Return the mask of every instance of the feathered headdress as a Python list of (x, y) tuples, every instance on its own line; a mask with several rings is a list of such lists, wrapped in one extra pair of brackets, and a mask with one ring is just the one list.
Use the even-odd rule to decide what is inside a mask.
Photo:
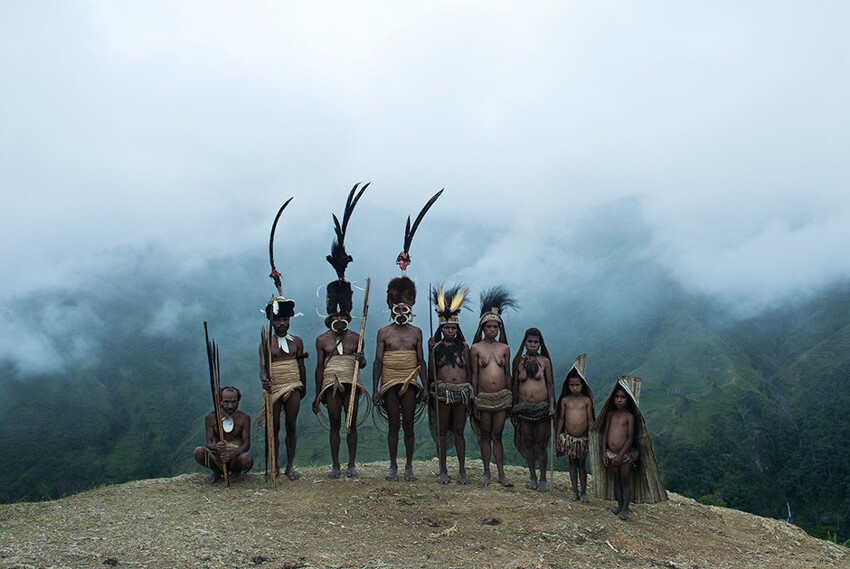
[(281, 206), (276, 215), (273, 222), (270, 233), (269, 246), (269, 259), (271, 267), (270, 277), (274, 282), (277, 291), (277, 295), (273, 295), (266, 305), (265, 311), (267, 319), (272, 320), (276, 316), (291, 317), (295, 315), (295, 300), (284, 298), (282, 290), (281, 274), (276, 267), (274, 257), (274, 238), (278, 222), (284, 209), (288, 206), (292, 199), (292, 197)]
[(432, 290), (432, 301), (436, 306), (435, 311), (438, 315), (439, 325), (451, 323), (455, 324), (459, 324), (459, 314), (462, 308), (468, 305), (468, 298), (469, 289), (461, 284), (456, 284), (446, 289), (441, 282), (436, 288)]
[(403, 248), (397, 257), (396, 264), (400, 267), (402, 272), (401, 276), (390, 280), (387, 289), (387, 303), (391, 311), (391, 318), (399, 324), (403, 324), (408, 322), (413, 318), (412, 307), (415, 303), (416, 295), (416, 287), (414, 282), (406, 276), (406, 270), (412, 261), (409, 252), (413, 237), (424, 216), (433, 204), (442, 194), (443, 188), (429, 199), (416, 218), (412, 226), (410, 215), (407, 220)]
[(332, 214), (335, 234), (330, 253), (326, 258), (336, 272), (338, 278), (327, 285), (326, 290), (326, 303), (327, 315), (325, 319), (326, 326), (330, 327), (332, 315), (345, 315), (349, 321), (353, 304), (352, 300), (353, 292), (350, 284), (345, 278), (345, 271), (348, 265), (353, 259), (346, 251), (344, 242), (349, 221), (356, 205), (370, 183), (367, 183), (361, 187), (359, 181), (351, 190), (348, 195), (343, 214), (342, 224), (334, 213)]
[(481, 304), (479, 324), (474, 341), (477, 342), (483, 339), (483, 327), (486, 322), (493, 321), (497, 321), (500, 328), (500, 342), (507, 344), (507, 340), (503, 322), (501, 316), (504, 310), (508, 308), (516, 308), (518, 305), (516, 300), (504, 286), (495, 286), (481, 293), (480, 300)]

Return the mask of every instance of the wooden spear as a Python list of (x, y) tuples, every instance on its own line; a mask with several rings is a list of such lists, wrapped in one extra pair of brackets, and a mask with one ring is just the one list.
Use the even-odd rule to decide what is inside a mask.
[[(273, 489), (277, 487), (276, 473), (277, 461), (274, 426), (273, 419), (273, 414), (270, 390), (263, 389), (265, 406), (266, 438), (266, 461), (270, 484)], [(263, 360), (269, 379), (271, 379), (271, 330), (264, 325), (261, 331), (261, 338), (262, 354)]]
[[(356, 399), (356, 395), (360, 371), (359, 361), (355, 361), (354, 370), (348, 405), (348, 410), (346, 420), (346, 426), (347, 432), (351, 430), (354, 412), (354, 407)], [(365, 331), (369, 305), (370, 285), (370, 277), (367, 277), (365, 287), (363, 312), (359, 338), (358, 343), (357, 354), (363, 350)]]
[[(209, 339), (208, 323), (204, 320), (204, 327), (206, 344), (210, 374), (211, 388), (219, 438), (219, 442), (225, 442), (225, 434), (223, 424), (223, 417), (220, 405), (220, 363), (218, 349), (214, 341)], [(222, 468), (225, 486), (229, 488), (229, 477), (227, 465), (219, 456), (219, 461)]]
[[(445, 443), (442, 439), (440, 431), (439, 398), (436, 383), (436, 369), (437, 365), (434, 359), (434, 348), (429, 346), (429, 360), (431, 361), (432, 373), (429, 373), (429, 379), (434, 387), (434, 405), (436, 421), (436, 427), (437, 439), (436, 441), (439, 455), (440, 444), (443, 443), (443, 453), (447, 455), (447, 451)], [(429, 302), (429, 326), (430, 334), (429, 341), (434, 338), (433, 321), (433, 313), (432, 286), (429, 282), (429, 292), (428, 296)], [(428, 388), (430, 391), (430, 384)]]

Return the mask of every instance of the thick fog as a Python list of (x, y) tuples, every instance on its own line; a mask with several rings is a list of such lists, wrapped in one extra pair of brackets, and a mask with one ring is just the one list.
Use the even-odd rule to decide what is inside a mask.
[[(130, 310), (137, 294), (151, 303), (141, 333), (168, 335), (228, 295), (256, 298), (258, 309), (273, 290), (264, 256), (271, 219), (282, 201), (295, 196), (281, 222), (276, 249), (287, 295), (296, 296), (307, 319), (323, 308), (320, 287), (334, 276), (324, 259), (332, 238), (330, 213), (341, 213), (346, 193), (356, 181), (372, 181), (351, 223), (347, 247), (355, 259), (348, 276), (362, 287), (366, 274), (373, 277), (376, 313), (402, 243), (404, 222), (437, 190), (446, 188), (413, 240), (411, 274), (425, 291), (430, 281), (465, 281), (477, 292), (495, 283), (516, 290), (524, 309), (518, 325), (548, 319), (552, 300), (584, 306), (612, 325), (638, 306), (652, 305), (670, 286), (707, 299), (738, 317), (809, 298), (849, 278), (850, 168), (843, 152), (850, 146), (850, 64), (844, 27), (850, 8), (844, 3), (587, 3), (433, 2), (422, 5), (194, 2), (61, 4), (28, 2), (0, 5), (0, 183), (4, 202), (0, 212), (0, 357), (33, 372), (98, 354), (88, 335), (103, 319), (84, 298), (126, 300)], [(179, 296), (190, 282), (198, 294), (189, 301)], [(227, 259), (227, 274), (216, 272), (220, 260)], [(67, 340), (44, 347), (58, 334)]]

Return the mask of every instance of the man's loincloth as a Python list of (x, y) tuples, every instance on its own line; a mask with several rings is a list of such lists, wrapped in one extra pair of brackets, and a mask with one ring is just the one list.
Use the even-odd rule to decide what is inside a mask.
[(566, 433), (561, 433), (558, 438), (557, 444), (559, 453), (567, 455), (571, 459), (583, 459), (587, 456), (589, 445), (589, 440), (588, 436), (580, 437), (575, 437)]
[[(342, 355), (334, 354), (325, 360), (325, 367), (323, 371), (323, 382), (318, 397), (323, 403), (325, 392), (337, 385), (338, 389), (344, 385), (351, 385), (353, 381), (356, 367), (359, 363), (353, 354)], [(366, 393), (365, 388), (358, 378), (357, 388), (361, 393)]]
[[(278, 360), (271, 363), (270, 375), (271, 379), (270, 404), (273, 406), (276, 401), (280, 399), (284, 402), (288, 399), (293, 392), (297, 390), (304, 390), (304, 385), (301, 380), (299, 368), (297, 360), (293, 359), (287, 360)], [(258, 417), (256, 421), (257, 429), (263, 429), (265, 422), (266, 409), (264, 401)]]
[(437, 398), (440, 402), (451, 405), (454, 404), (469, 404), (473, 396), (473, 389), (471, 383), (463, 383), (457, 384), (441, 382), (436, 384), (437, 392)]
[(401, 384), (400, 395), (404, 395), (409, 387), (411, 386), (421, 390), (423, 386), (418, 382), (417, 375), (420, 369), (419, 364), (418, 355), (415, 350), (399, 350), (395, 351), (385, 351), (383, 355), (381, 378), (381, 382), (379, 392), (382, 397), (390, 388)]
[(549, 419), (549, 405), (547, 401), (541, 401), (536, 403), (520, 402), (514, 405), (511, 413), (512, 419), (536, 422)]
[[(226, 451), (234, 451), (242, 446), (241, 440), (237, 441), (225, 441)], [(207, 468), (211, 468), (212, 458), (214, 456), (217, 458), (209, 448), (204, 447), (205, 453), (205, 465)]]
[[(632, 447), (630, 450), (623, 454), (623, 459), (622, 464), (629, 463), (635, 463), (638, 459), (640, 454), (638, 448)], [(617, 456), (617, 453), (610, 450), (611, 449), (606, 449), (606, 455), (609, 460)]]
[(487, 412), (495, 412), (508, 409), (512, 406), (513, 396), (512, 391), (506, 388), (496, 392), (480, 392), (474, 399), (474, 404), (480, 411)]

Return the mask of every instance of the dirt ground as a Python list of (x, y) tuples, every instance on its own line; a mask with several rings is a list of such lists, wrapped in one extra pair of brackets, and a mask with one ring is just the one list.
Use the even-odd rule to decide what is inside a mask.
[[(325, 467), (305, 468), (299, 481), (282, 480), (278, 489), (269, 489), (262, 474), (254, 474), (228, 488), (206, 485), (201, 473), (115, 485), (50, 502), (0, 505), (0, 567), (184, 567), (341, 568), (378, 567), (635, 567), (690, 568), (761, 567), (784, 568), (850, 567), (850, 549), (809, 536), (795, 526), (729, 509), (707, 506), (672, 493), (668, 502), (652, 505), (634, 505), (632, 519), (621, 521), (608, 511), (611, 503), (592, 499), (588, 504), (568, 501), (568, 474), (557, 472), (553, 492), (541, 493), (525, 489), (527, 470), (518, 467), (507, 470), (516, 484), (513, 488), (464, 486), (455, 483), (457, 464), (449, 462), (453, 483), (444, 486), (436, 483), (437, 462), (416, 463), (418, 482), (385, 481), (386, 462), (361, 465), (359, 480), (328, 480)], [(480, 463), (469, 470), (474, 481), (481, 472)]]

